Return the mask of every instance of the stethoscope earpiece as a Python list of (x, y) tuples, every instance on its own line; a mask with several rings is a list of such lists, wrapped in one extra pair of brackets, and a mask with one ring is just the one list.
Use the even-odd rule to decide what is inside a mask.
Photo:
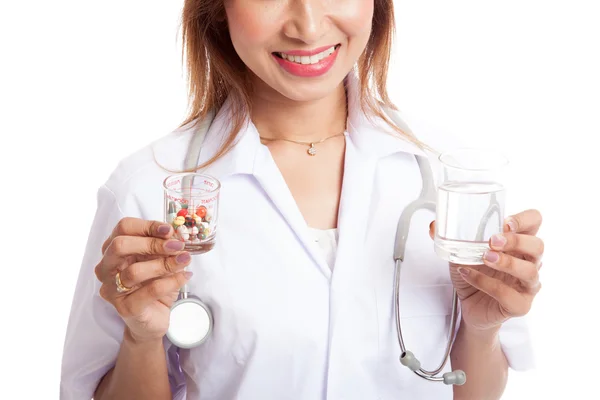
[(413, 371), (418, 371), (421, 367), (421, 366), (420, 362), (416, 358), (413, 353), (409, 351), (404, 351), (400, 357), (400, 360), (401, 364)]
[(463, 385), (466, 381), (466, 375), (464, 371), (460, 370), (455, 370), (455, 371), (444, 373), (442, 377), (443, 377), (443, 382), (447, 385), (459, 385), (457, 386)]

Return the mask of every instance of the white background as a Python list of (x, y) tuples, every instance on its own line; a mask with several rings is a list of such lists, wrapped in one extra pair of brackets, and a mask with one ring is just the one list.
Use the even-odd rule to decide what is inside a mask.
[[(73, 290), (95, 208), (96, 191), (121, 158), (175, 128), (185, 115), (186, 93), (178, 35), (178, 20), (182, 1), (46, 1), (1, 2), (0, 9), (0, 157), (2, 176), (2, 208), (8, 213), (2, 233), (2, 312), (0, 334), (3, 340), (0, 398), (41, 399), (58, 398), (62, 345)], [(467, 140), (503, 149), (510, 155), (512, 172), (508, 209), (510, 213), (532, 207), (542, 210), (545, 220), (541, 233), (547, 246), (542, 276), (543, 286), (530, 315), (539, 368), (529, 373), (512, 373), (504, 399), (557, 398), (590, 398), (597, 395), (598, 351), (596, 323), (599, 269), (597, 231), (599, 206), (596, 188), (600, 173), (598, 151), (600, 95), (600, 12), (597, 0), (523, 0), (485, 1), (397, 0), (398, 39), (388, 87), (399, 107)]]

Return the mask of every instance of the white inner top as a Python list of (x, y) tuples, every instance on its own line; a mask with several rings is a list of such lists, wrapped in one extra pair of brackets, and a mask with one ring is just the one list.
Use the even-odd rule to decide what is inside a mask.
[(310, 231), (313, 237), (315, 242), (318, 244), (322, 251), (326, 261), (329, 266), (332, 271), (334, 266), (336, 256), (338, 240), (338, 229), (332, 229), (322, 230), (320, 229), (310, 228)]

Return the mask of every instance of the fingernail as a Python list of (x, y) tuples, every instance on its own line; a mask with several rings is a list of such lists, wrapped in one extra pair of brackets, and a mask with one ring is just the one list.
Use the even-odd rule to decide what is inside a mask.
[(172, 240), (173, 241), (168, 241), (165, 246), (168, 250), (175, 251), (179, 251), (184, 249), (185, 243), (180, 241)]
[(499, 254), (495, 252), (491, 251), (489, 251), (485, 253), (484, 257), (488, 262), (495, 263), (499, 260)]
[(467, 268), (465, 268), (459, 267), (458, 270), (459, 273), (464, 277), (468, 276), (470, 272), (471, 271)]
[(180, 254), (176, 257), (176, 262), (180, 264), (184, 264), (190, 261), (191, 257), (189, 253), (185, 252)]
[(165, 224), (158, 226), (158, 233), (161, 235), (165, 235), (169, 233), (170, 231), (170, 226), (168, 225), (163, 225)]
[(193, 272), (189, 271), (185, 271), (187, 272), (184, 272), (184, 275), (187, 280), (188, 280), (193, 276)]
[(496, 234), (491, 237), (491, 245), (496, 248), (502, 248), (506, 243), (506, 239), (503, 235), (499, 234)]
[(516, 221), (513, 219), (512, 218), (508, 218), (506, 222), (507, 226), (509, 227), (509, 231), (512, 232), (516, 232), (517, 226)]

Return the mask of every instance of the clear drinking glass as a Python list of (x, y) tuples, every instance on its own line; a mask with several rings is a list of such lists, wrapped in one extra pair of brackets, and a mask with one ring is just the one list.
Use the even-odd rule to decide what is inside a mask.
[(175, 233), (175, 238), (185, 243), (185, 250), (192, 254), (201, 254), (211, 250), (214, 246), (217, 229), (220, 183), (216, 178), (206, 175), (195, 173), (182, 173), (169, 176), (163, 181), (164, 193), (164, 215), (165, 221), (173, 226)]
[(491, 150), (471, 149), (458, 149), (443, 154), (438, 158), (441, 162), (441, 178), (437, 192), (436, 219), (434, 245), (436, 254), (443, 259), (455, 263), (467, 265), (481, 264), (484, 253), (489, 249), (489, 239), (493, 234), (502, 232), (505, 213), (505, 200), (506, 196), (505, 177), (508, 160), (503, 155)]

